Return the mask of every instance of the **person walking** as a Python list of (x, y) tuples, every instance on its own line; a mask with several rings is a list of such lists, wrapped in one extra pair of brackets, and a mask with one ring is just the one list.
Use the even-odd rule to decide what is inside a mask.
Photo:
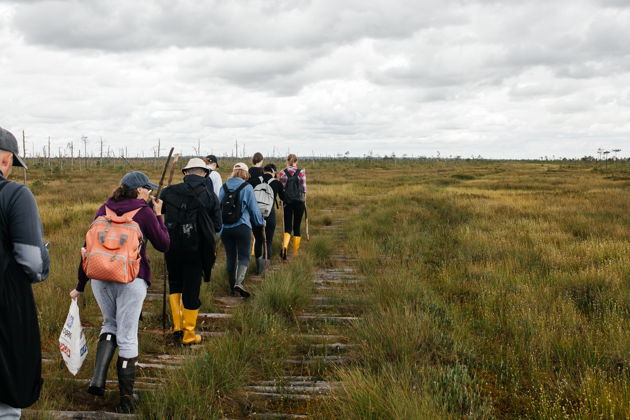
[(15, 182), (7, 181), (13, 166), (28, 168), (19, 155), (17, 141), (13, 134), (0, 127), (0, 340), (0, 419), (20, 419), (22, 409), (30, 406), (38, 400), (42, 384), (41, 371), (41, 351), (37, 312), (31, 284), (45, 280), (49, 273), (49, 254), (43, 239), (43, 232), (38, 209), (34, 196), (26, 186)]
[(239, 162), (235, 164), (231, 175), (222, 187), (220, 194), (223, 224), (221, 239), (225, 249), (226, 257), (226, 266), (231, 292), (237, 292), (243, 297), (249, 297), (250, 293), (244, 288), (243, 284), (249, 263), (249, 257), (251, 244), (252, 226), (263, 226), (265, 222), (259, 209), (255, 198), (252, 186), (246, 182), (249, 178), (248, 165)]
[(207, 155), (205, 158), (206, 166), (210, 171), (209, 175), (215, 195), (219, 198), (219, 194), (222, 184), (223, 184), (221, 174), (216, 170), (220, 168), (219, 167), (217, 157), (214, 155)]
[[(261, 184), (265, 183), (269, 185), (273, 192), (273, 203), (270, 214), (265, 219), (264, 232), (262, 227), (255, 227), (253, 230), (255, 241), (254, 249), (256, 262), (257, 274), (263, 274), (265, 266), (265, 259), (270, 260), (272, 256), (272, 244), (276, 226), (276, 210), (278, 199), (283, 194), (283, 185), (276, 179), (277, 173), (277, 168), (275, 164), (268, 164), (263, 169), (263, 175), (255, 179), (249, 179), (256, 192), (256, 187)], [(263, 255), (265, 241), (266, 239), (266, 246), (267, 256)]]
[(215, 233), (221, 230), (222, 222), (219, 201), (212, 188), (212, 183), (208, 177), (209, 172), (204, 161), (193, 157), (183, 169), (184, 178), (182, 183), (170, 186), (164, 189), (160, 197), (164, 203), (163, 212), (171, 240), (170, 247), (165, 256), (169, 283), (169, 300), (172, 314), (174, 339), (183, 344), (195, 344), (201, 342), (201, 336), (194, 333), (201, 303), (199, 297), (202, 276), (205, 282), (210, 282), (211, 271), (216, 259), (216, 246)]
[[(126, 413), (132, 412), (134, 408), (133, 390), (136, 373), (136, 364), (138, 356), (138, 325), (143, 303), (152, 280), (151, 269), (146, 253), (145, 243), (148, 239), (159, 252), (168, 252), (170, 241), (167, 229), (161, 217), (162, 201), (150, 196), (151, 191), (158, 188), (143, 172), (134, 171), (126, 174), (111, 196), (97, 211), (92, 227), (88, 233), (100, 223), (107, 223), (107, 229), (124, 219), (124, 225), (138, 232), (140, 248), (138, 253), (139, 265), (137, 273), (130, 282), (124, 283), (118, 280), (100, 280), (92, 278), (92, 291), (102, 313), (103, 321), (98, 343), (94, 371), (88, 390), (92, 395), (103, 396), (108, 368), (117, 346), (119, 350), (117, 369), (120, 392), (119, 411)], [(70, 293), (71, 298), (75, 299), (82, 293), (89, 278), (84, 267), (85, 261), (97, 256), (92, 254), (84, 247), (83, 258), (78, 270), (78, 284)], [(120, 237), (120, 246), (134, 240), (128, 237)], [(98, 237), (98, 241), (111, 239), (105, 235)], [(86, 241), (86, 247), (90, 247), (92, 242)], [(149, 206), (150, 200), (154, 206)]]
[(263, 175), (264, 158), (261, 152), (256, 152), (252, 158), (252, 166), (248, 170), (250, 177), (249, 181), (251, 185), (253, 180), (258, 178), (258, 177)]
[(287, 166), (279, 175), (279, 180), (283, 186), (283, 205), (285, 230), (282, 244), (281, 257), (287, 260), (288, 248), (293, 234), (293, 255), (298, 255), (301, 239), (301, 224), (302, 218), (305, 212), (305, 204), (307, 188), (305, 170), (298, 167), (298, 157), (294, 154), (289, 154), (286, 161)]

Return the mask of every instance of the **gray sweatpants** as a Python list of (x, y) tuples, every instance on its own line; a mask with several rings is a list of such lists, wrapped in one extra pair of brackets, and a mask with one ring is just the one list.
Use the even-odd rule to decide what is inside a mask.
[(119, 356), (125, 358), (133, 358), (138, 356), (138, 329), (139, 319), (147, 292), (147, 284), (143, 279), (137, 278), (132, 282), (125, 284), (121, 283), (92, 280), (92, 289), (103, 316), (103, 323), (100, 334), (109, 333), (116, 335), (119, 352)]
[(11, 420), (20, 419), (21, 415), (21, 409), (16, 408), (12, 407), (0, 402), (0, 420)]

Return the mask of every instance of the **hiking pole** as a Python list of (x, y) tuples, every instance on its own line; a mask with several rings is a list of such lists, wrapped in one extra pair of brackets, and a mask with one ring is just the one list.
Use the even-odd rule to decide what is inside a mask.
[(308, 212), (307, 207), (305, 202), (304, 204), (305, 210), (305, 214), (306, 232), (306, 237), (307, 241), (310, 241), (309, 228), (309, 223)]
[[(168, 274), (166, 266), (166, 258), (164, 253), (163, 260), (163, 267), (164, 265), (163, 274), (163, 290), (162, 313), (162, 320), (163, 332), (167, 331), (166, 330), (166, 299), (168, 278)], [(174, 158), (173, 163), (170, 170), (167, 187), (171, 185), (174, 174), (174, 170), (176, 166), (179, 159), (179, 154), (176, 154)], [(155, 198), (159, 199), (159, 195), (163, 180), (166, 169), (166, 165), (161, 182), (158, 190), (158, 194)], [(174, 148), (171, 148), (171, 153), (169, 153), (169, 159), (172, 152)]]

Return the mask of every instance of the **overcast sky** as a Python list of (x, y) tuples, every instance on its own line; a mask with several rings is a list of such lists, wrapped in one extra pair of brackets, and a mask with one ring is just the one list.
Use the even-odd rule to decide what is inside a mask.
[(129, 155), (151, 155), (159, 137), (165, 150), (170, 144), (189, 155), (200, 139), (202, 155), (231, 153), (236, 139), (249, 156), (254, 152), (284, 154), (289, 150), (300, 155), (346, 153), (359, 157), (367, 153), (406, 155), (521, 158), (595, 155), (598, 148), (623, 149), (619, 156), (630, 156), (630, 0), (320, 0), (212, 1), (206, 0), (0, 1), (0, 125), (18, 134), (26, 130), (28, 154), (40, 153), (50, 135), (55, 153), (72, 140), (78, 149), (82, 134), (88, 137), (88, 152), (96, 153), (100, 136), (113, 151), (127, 146)]

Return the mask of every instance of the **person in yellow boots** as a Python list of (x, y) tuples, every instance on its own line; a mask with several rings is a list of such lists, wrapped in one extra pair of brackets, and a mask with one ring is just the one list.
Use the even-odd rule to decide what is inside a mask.
[(171, 240), (171, 245), (166, 257), (170, 293), (169, 298), (173, 322), (173, 340), (187, 345), (201, 343), (201, 336), (195, 333), (197, 318), (201, 304), (199, 297), (202, 277), (205, 282), (210, 281), (211, 271), (215, 261), (216, 238), (214, 234), (222, 229), (222, 220), (219, 200), (215, 193), (205, 162), (198, 158), (192, 158), (183, 169), (184, 182), (164, 188), (161, 197), (164, 204), (163, 211)]
[(298, 255), (301, 239), (301, 224), (302, 218), (305, 212), (305, 203), (307, 188), (305, 170), (298, 167), (298, 157), (294, 154), (289, 154), (287, 158), (287, 167), (279, 173), (279, 180), (283, 186), (281, 197), (283, 201), (284, 213), (284, 223), (285, 229), (281, 252), (281, 257), (286, 260), (291, 237), (293, 234), (293, 255)]

